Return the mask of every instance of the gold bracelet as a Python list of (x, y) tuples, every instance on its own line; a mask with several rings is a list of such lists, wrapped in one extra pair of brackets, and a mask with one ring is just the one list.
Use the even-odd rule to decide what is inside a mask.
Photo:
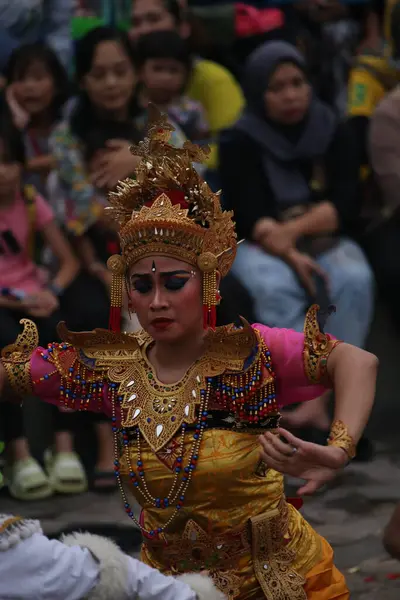
[(329, 437), (327, 441), (328, 445), (333, 446), (340, 448), (345, 451), (351, 461), (356, 455), (356, 446), (353, 438), (348, 432), (346, 425), (340, 420), (334, 420), (331, 429)]

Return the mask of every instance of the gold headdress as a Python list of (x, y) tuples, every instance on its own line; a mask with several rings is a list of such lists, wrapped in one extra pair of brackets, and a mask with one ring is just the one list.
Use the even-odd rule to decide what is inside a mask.
[(107, 209), (120, 228), (121, 255), (114, 255), (109, 259), (108, 266), (113, 275), (110, 326), (114, 331), (119, 329), (123, 282), (128, 268), (138, 260), (146, 256), (160, 254), (177, 258), (199, 268), (203, 274), (203, 302), (205, 327), (215, 328), (216, 322), (217, 286), (217, 270), (224, 277), (228, 272), (236, 255), (236, 237), (232, 212), (222, 211), (219, 195), (212, 192), (207, 183), (202, 179), (193, 166), (194, 162), (204, 162), (209, 150), (186, 142), (182, 148), (175, 148), (168, 143), (173, 129), (166, 116), (160, 114), (154, 106), (150, 108), (151, 119), (147, 137), (138, 145), (131, 148), (132, 154), (143, 157), (137, 168), (135, 179), (126, 179), (118, 185), (117, 191), (109, 194), (110, 205)]

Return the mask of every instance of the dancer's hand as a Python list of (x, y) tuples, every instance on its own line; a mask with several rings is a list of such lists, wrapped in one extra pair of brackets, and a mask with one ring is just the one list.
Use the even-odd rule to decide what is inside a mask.
[(305, 485), (300, 488), (297, 493), (301, 495), (311, 494), (327, 482), (335, 477), (338, 471), (346, 465), (348, 458), (346, 454), (342, 449), (332, 446), (323, 446), (302, 440), (281, 427), (278, 431), (279, 436), (271, 432), (267, 432), (259, 437), (261, 448), (261, 457), (268, 467), (284, 474), (306, 480)]

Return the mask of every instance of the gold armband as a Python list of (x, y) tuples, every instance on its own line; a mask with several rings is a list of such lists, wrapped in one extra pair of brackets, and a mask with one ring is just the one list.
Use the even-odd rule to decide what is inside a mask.
[(31, 321), (27, 319), (23, 319), (19, 322), (24, 326), (23, 331), (18, 337), (15, 343), (5, 347), (1, 353), (2, 362), (8, 377), (8, 382), (13, 392), (20, 397), (24, 397), (32, 393), (32, 383), (30, 371), (30, 363), (31, 355), (38, 345), (38, 332), (35, 324)]
[(329, 437), (327, 442), (329, 446), (334, 446), (340, 448), (344, 450), (348, 456), (350, 460), (354, 458), (356, 454), (356, 446), (353, 438), (348, 432), (346, 425), (340, 420), (334, 420), (331, 429)]

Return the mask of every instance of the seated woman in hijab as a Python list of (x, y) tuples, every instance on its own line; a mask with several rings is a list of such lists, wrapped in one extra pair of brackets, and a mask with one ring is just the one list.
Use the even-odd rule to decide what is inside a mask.
[[(309, 83), (304, 59), (294, 46), (282, 41), (271, 41), (261, 46), (249, 57), (245, 74), (245, 92), (247, 104), (243, 115), (233, 127), (223, 133), (220, 143), (220, 167), (225, 205), (234, 210), (238, 235), (246, 241), (239, 246), (233, 271), (253, 297), (256, 319), (271, 326), (302, 330), (305, 310), (310, 301), (316, 301), (327, 309), (330, 303), (336, 305), (336, 312), (329, 320), (329, 331), (340, 339), (363, 348), (370, 326), (373, 309), (373, 275), (360, 247), (345, 234), (347, 226), (358, 216), (358, 164), (355, 156), (352, 135), (346, 123), (339, 123), (330, 109), (316, 98)], [(291, 425), (313, 425), (322, 430), (329, 428), (329, 419), (320, 402), (307, 403), (291, 416)]]

